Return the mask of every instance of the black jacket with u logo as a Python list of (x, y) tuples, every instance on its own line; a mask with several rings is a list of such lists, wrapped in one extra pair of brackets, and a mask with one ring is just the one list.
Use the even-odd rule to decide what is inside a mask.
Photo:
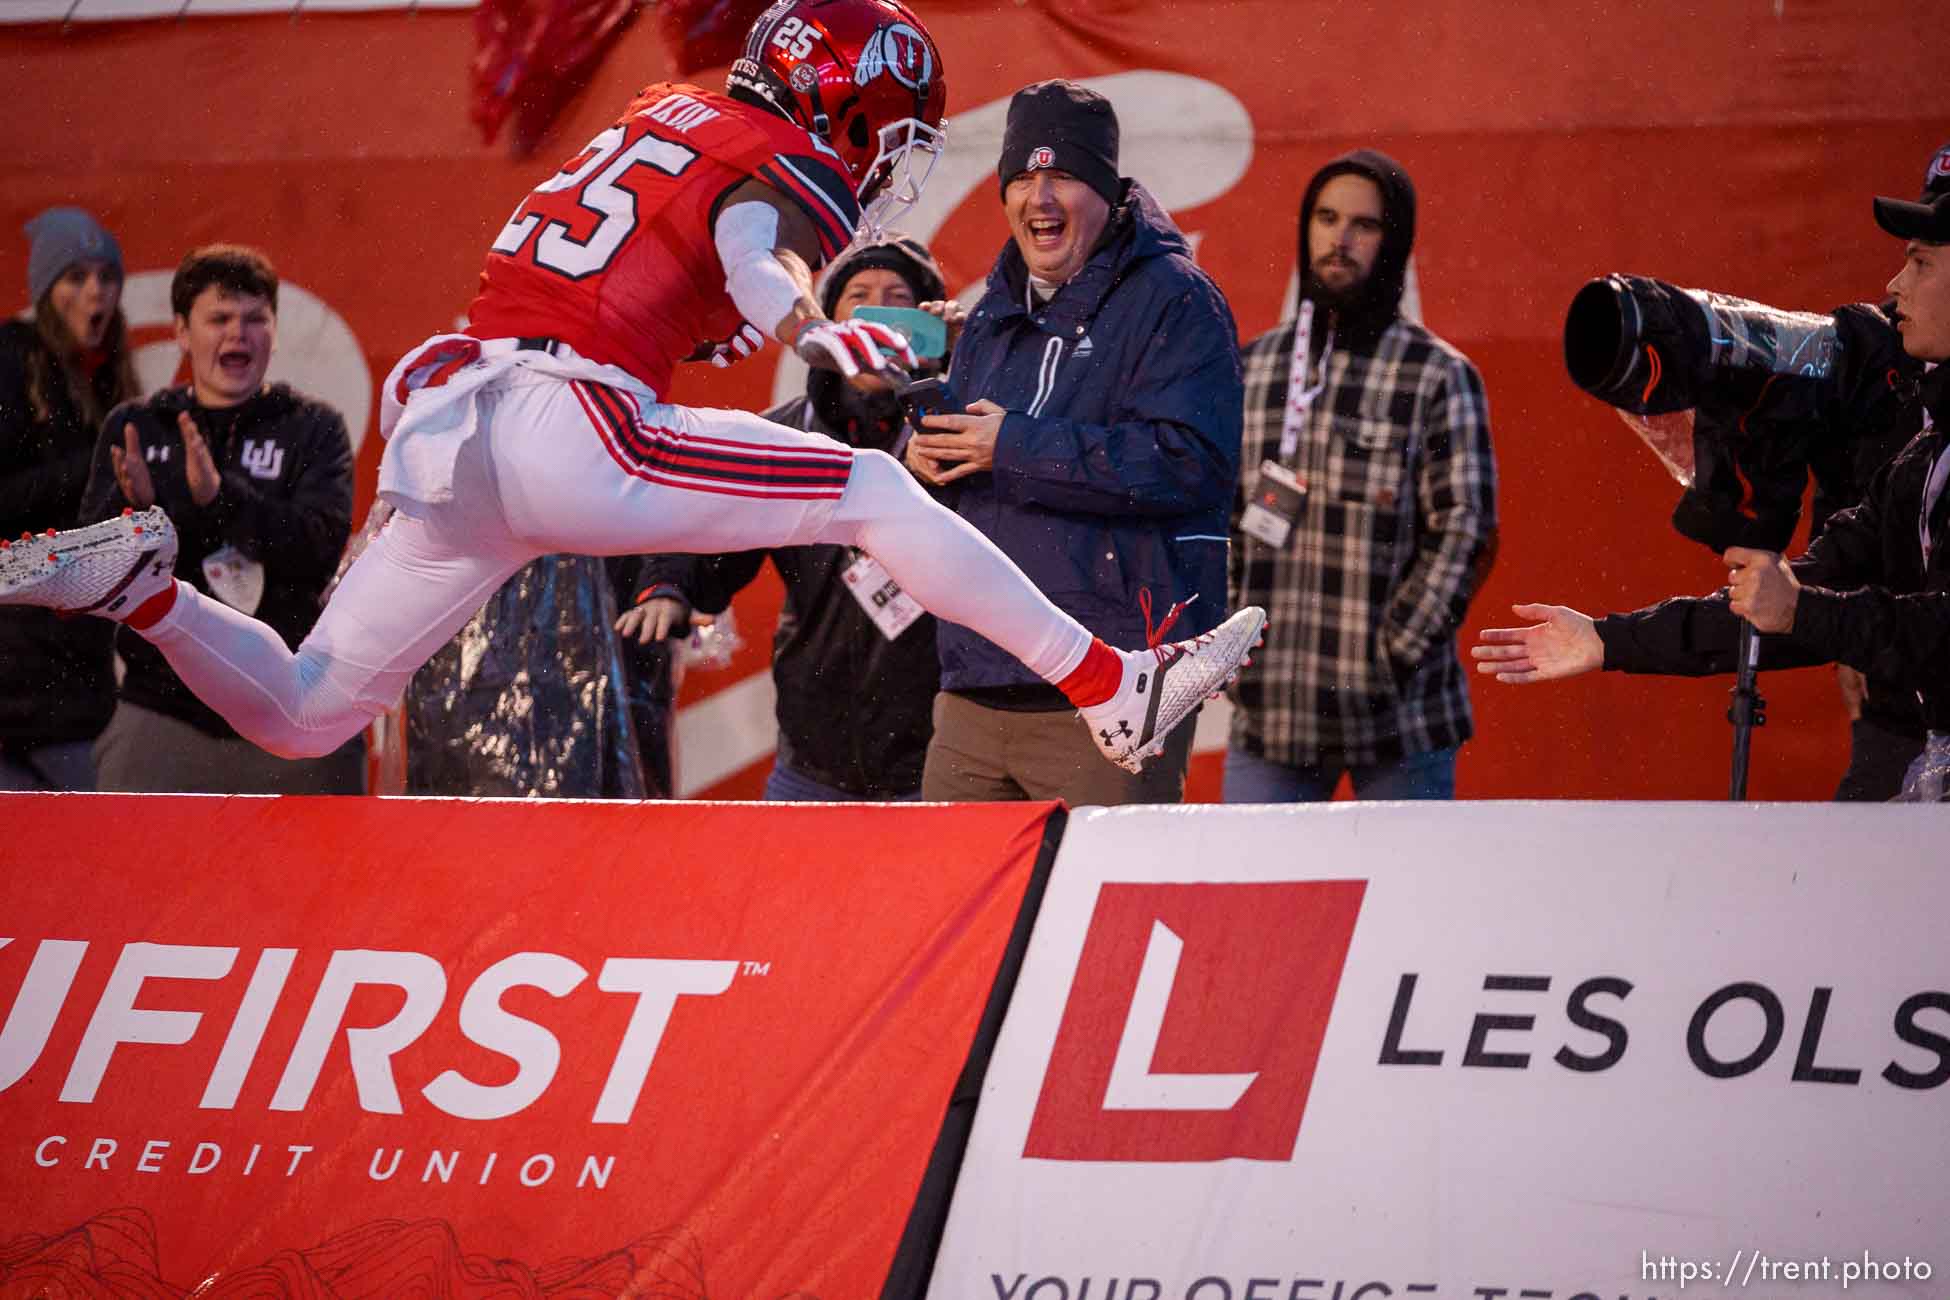
[[(122, 444), (125, 422), (135, 423), (158, 499), (180, 534), (176, 578), (212, 595), (203, 561), (228, 546), (264, 567), (262, 597), (250, 614), (269, 625), (294, 649), (319, 617), (321, 594), (333, 575), (350, 532), (353, 495), (353, 456), (345, 422), (336, 411), (279, 383), (234, 406), (214, 409), (198, 404), (188, 386), (174, 386), (110, 412), (99, 440), (81, 513), (83, 523), (110, 517), (128, 505), (116, 484), (109, 447)], [(129, 702), (190, 722), (212, 736), (234, 736), (234, 730), (190, 692), (151, 644), (127, 629), (119, 629), (116, 646), (128, 667), (121, 694)], [(178, 416), (187, 410), (208, 443), (222, 480), (219, 493), (207, 506), (197, 506), (190, 495)]]

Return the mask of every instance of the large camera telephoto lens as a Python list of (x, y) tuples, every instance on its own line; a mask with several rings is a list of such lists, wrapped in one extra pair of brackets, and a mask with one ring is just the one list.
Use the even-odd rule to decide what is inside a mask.
[[(1845, 391), (1854, 406), (1895, 400), (1890, 383), (1843, 381), (1843, 362), (1849, 360), (1852, 374), (1878, 380), (1900, 363), (1900, 342), (1885, 313), (1869, 305), (1846, 306), (1826, 314), (1789, 311), (1719, 292), (1689, 289), (1649, 277), (1614, 273), (1587, 282), (1573, 298), (1566, 317), (1563, 347), (1567, 370), (1578, 387), (1628, 415), (1627, 421), (1680, 476), (1687, 489), (1673, 520), (1679, 531), (1718, 550), (1736, 544), (1779, 551), (1793, 535), (1809, 471), (1828, 489), (1860, 490), (1845, 483), (1847, 465), (1832, 455), (1816, 462), (1814, 453), (1847, 435), (1836, 428), (1832, 410)], [(1692, 411), (1690, 472), (1679, 473), (1687, 458), (1665, 446), (1641, 417)]]
[(1640, 343), (1639, 309), (1636, 301), (1614, 275), (1590, 280), (1572, 299), (1564, 330), (1565, 361), (1571, 379), (1582, 389), (1611, 404), (1636, 408), (1651, 372)]

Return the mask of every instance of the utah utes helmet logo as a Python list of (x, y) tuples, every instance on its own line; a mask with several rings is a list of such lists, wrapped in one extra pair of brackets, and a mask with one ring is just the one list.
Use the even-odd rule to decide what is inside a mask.
[(884, 72), (906, 87), (917, 92), (930, 85), (936, 76), (930, 43), (920, 32), (906, 23), (896, 22), (877, 30), (867, 43), (856, 66), (856, 84), (864, 86)]
[(1925, 178), (1926, 186), (1945, 178), (1950, 178), (1950, 147), (1946, 147), (1939, 152), (1932, 161)]
[(1046, 146), (1035, 148), (1030, 154), (1027, 161), (1027, 170), (1033, 170), (1050, 168), (1054, 166), (1054, 157), (1053, 148)]

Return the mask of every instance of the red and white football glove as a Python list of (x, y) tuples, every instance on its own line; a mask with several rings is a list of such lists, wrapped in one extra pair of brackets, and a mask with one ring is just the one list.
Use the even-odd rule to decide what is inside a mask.
[(918, 366), (918, 358), (904, 335), (880, 322), (850, 320), (843, 322), (821, 321), (805, 326), (794, 341), (795, 352), (810, 365), (835, 370), (850, 378), (864, 371), (877, 372), (896, 364), (911, 369)]
[(708, 361), (716, 368), (726, 368), (754, 354), (762, 348), (766, 340), (765, 335), (749, 322), (741, 322), (738, 330), (728, 339), (709, 345)]

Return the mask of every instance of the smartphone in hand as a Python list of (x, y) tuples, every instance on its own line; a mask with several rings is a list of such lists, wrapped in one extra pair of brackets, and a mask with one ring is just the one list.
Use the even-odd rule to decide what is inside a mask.
[(963, 414), (963, 407), (950, 388), (945, 378), (938, 376), (929, 376), (909, 383), (898, 389), (896, 395), (910, 424), (918, 431), (924, 428), (922, 421), (925, 416), (939, 414)]

